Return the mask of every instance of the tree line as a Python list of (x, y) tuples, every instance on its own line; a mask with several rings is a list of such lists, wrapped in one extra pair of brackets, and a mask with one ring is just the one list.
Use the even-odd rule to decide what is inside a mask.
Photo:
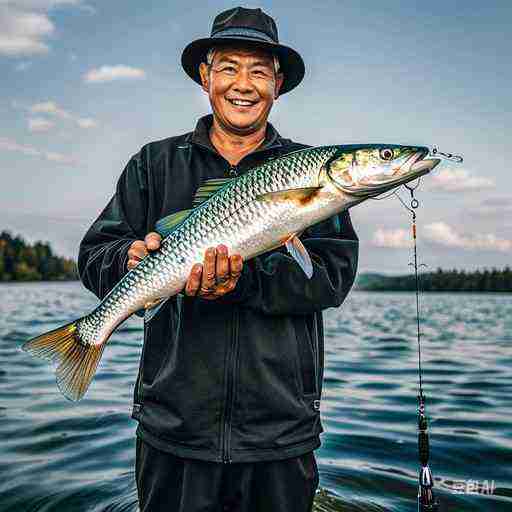
[(48, 243), (40, 242), (29, 244), (21, 236), (13, 236), (9, 231), (1, 231), (0, 236), (0, 282), (19, 281), (33, 281), (46, 280), (50, 281), (63, 280), (77, 280), (78, 276), (75, 261), (55, 255)]
[[(419, 277), (420, 289), (424, 291), (444, 291), (491, 292), (512, 292), (512, 269), (507, 265), (503, 270), (494, 268), (471, 271), (457, 270), (443, 270), (439, 267), (435, 272), (421, 273)], [(416, 287), (415, 276), (412, 274), (396, 276), (390, 276), (378, 274), (362, 274), (358, 280), (358, 289), (376, 291), (414, 291)]]

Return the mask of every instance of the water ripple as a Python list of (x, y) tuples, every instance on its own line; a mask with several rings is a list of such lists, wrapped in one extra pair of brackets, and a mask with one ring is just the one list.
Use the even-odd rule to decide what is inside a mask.
[[(131, 400), (142, 342), (141, 319), (130, 319), (113, 337), (86, 399), (75, 405), (60, 396), (52, 369), (18, 350), (27, 339), (82, 315), (96, 305), (96, 299), (76, 283), (0, 285), (4, 299), (0, 305), (0, 512), (51, 511), (136, 512), (137, 504), (134, 476), (135, 424), (130, 418)], [(325, 429), (322, 446), (317, 452), (322, 486), (315, 503), (315, 512), (412, 512), (416, 510), (417, 476), (417, 352), (414, 295), (405, 293), (353, 293), (340, 309), (325, 314), (326, 366), (321, 410)], [(512, 352), (512, 302), (508, 295), (430, 294), (422, 297), (424, 386), (431, 429), (431, 463), (442, 510), (503, 512), (512, 510)]]

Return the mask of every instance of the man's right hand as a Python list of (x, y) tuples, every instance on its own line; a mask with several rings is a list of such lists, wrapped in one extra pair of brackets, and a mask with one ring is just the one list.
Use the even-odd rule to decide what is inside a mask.
[(161, 235), (155, 232), (151, 232), (146, 235), (144, 241), (138, 239), (132, 243), (128, 251), (128, 258), (127, 265), (128, 271), (132, 269), (150, 252), (159, 249), (162, 238)]

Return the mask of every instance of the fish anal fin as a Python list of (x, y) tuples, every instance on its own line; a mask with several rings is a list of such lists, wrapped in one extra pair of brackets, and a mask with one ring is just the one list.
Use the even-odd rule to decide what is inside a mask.
[(313, 272), (313, 267), (311, 259), (309, 254), (304, 246), (296, 234), (294, 233), (285, 241), (285, 245), (289, 253), (298, 264), (304, 272), (308, 279), (311, 279)]

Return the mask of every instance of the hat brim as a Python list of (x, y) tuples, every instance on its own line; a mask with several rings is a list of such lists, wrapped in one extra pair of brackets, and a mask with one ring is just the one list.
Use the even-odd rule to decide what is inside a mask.
[(265, 49), (276, 55), (279, 59), (280, 69), (284, 76), (283, 83), (279, 92), (280, 95), (287, 93), (296, 87), (303, 79), (305, 72), (305, 68), (303, 60), (299, 53), (289, 47), (280, 44), (263, 41), (247, 37), (216, 37), (199, 39), (192, 42), (183, 50), (181, 61), (184, 69), (188, 76), (197, 83), (201, 85), (199, 69), (199, 64), (206, 61), (206, 55), (210, 48), (218, 44), (233, 43), (239, 43), (245, 46), (256, 47)]

